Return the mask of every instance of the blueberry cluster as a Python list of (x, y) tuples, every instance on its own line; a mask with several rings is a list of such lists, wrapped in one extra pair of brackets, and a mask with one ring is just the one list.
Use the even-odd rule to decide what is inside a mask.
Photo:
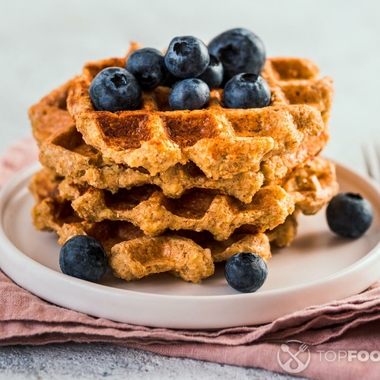
[(172, 110), (200, 109), (208, 103), (211, 89), (224, 87), (224, 105), (229, 108), (257, 108), (269, 105), (271, 96), (269, 87), (265, 81), (260, 75), (266, 58), (264, 44), (253, 32), (243, 28), (235, 28), (222, 33), (211, 40), (207, 47), (200, 39), (193, 36), (184, 36), (172, 38), (165, 55), (156, 49), (150, 48), (144, 48), (136, 50), (129, 56), (125, 68), (110, 67), (103, 70), (95, 77), (90, 86), (89, 93), (95, 109), (114, 112), (122, 110), (133, 110), (139, 108), (141, 102), (142, 90), (149, 91), (160, 85), (173, 87), (169, 97), (169, 104)]

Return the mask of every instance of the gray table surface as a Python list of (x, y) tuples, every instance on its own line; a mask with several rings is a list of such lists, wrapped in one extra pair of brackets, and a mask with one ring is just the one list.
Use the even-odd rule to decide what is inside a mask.
[[(358, 1), (304, 0), (245, 1), (237, 0), (230, 2), (193, 0), (189, 2), (166, 0), (162, 1), (72, 0), (35, 0), (26, 2), (19, 0), (0, 0), (1, 7), (0, 18), (0, 153), (12, 142), (31, 133), (26, 111), (28, 107), (56, 87), (80, 72), (83, 62), (125, 54), (130, 41), (138, 41), (144, 45), (163, 49), (173, 37), (180, 35), (195, 35), (206, 42), (219, 33), (227, 29), (240, 26), (249, 28), (260, 36), (265, 44), (268, 56), (300, 56), (310, 58), (320, 66), (322, 75), (331, 75), (334, 79), (336, 93), (331, 120), (331, 140), (325, 151), (326, 155), (359, 171), (364, 171), (360, 149), (362, 144), (379, 138), (378, 113), (378, 92), (380, 60), (379, 46), (380, 40), (380, 2), (373, 0)], [(155, 378), (212, 379), (284, 379), (289, 377), (258, 369), (250, 369), (184, 359), (169, 358), (112, 345), (72, 343), (39, 347), (0, 347), (0, 379), (70, 379), (125, 378), (148, 379)]]
[(295, 379), (295, 377), (272, 372), (263, 369), (238, 367), (189, 359), (166, 357), (134, 349), (129, 349), (121, 346), (98, 343), (87, 344), (73, 343), (55, 344), (44, 346), (22, 346), (0, 347), (0, 379), (32, 380), (85, 379), (91, 380), (102, 379), (112, 380), (123, 379), (134, 379), (139, 380), (162, 379), (188, 380), (241, 379), (259, 380), (263, 379), (286, 380)]

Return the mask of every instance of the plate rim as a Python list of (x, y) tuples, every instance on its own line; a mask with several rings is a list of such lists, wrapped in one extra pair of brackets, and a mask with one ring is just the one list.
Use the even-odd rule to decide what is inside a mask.
[[(300, 284), (288, 286), (278, 289), (271, 289), (255, 293), (242, 293), (218, 295), (175, 295), (138, 292), (134, 290), (115, 288), (102, 284), (92, 283), (65, 275), (36, 261), (17, 248), (8, 237), (4, 230), (4, 213), (8, 203), (12, 198), (12, 193), (18, 194), (21, 189), (25, 188), (25, 184), (33, 173), (43, 166), (37, 162), (30, 165), (14, 175), (12, 179), (6, 183), (0, 191), (0, 239), (2, 243), (0, 253), (0, 266), (4, 273), (15, 282), (25, 288), (20, 283), (24, 282), (18, 276), (13, 274), (9, 267), (12, 262), (12, 257), (8, 266), (7, 259), (3, 260), (4, 256), (3, 247), (8, 252), (15, 252), (14, 260), (21, 259), (48, 277), (57, 277), (59, 282), (69, 283), (71, 287), (78, 288), (84, 291), (97, 292), (112, 295), (119, 298), (132, 297), (137, 297), (144, 301), (148, 301), (152, 298), (156, 300), (169, 301), (173, 302), (177, 301), (196, 302), (202, 305), (206, 304), (211, 300), (219, 303), (234, 300), (256, 299), (256, 301), (265, 301), (265, 298), (275, 295), (284, 296), (290, 293), (296, 294), (303, 290), (317, 286), (323, 286), (332, 281), (338, 282), (351, 273), (359, 270), (361, 266), (380, 259), (380, 236), (375, 246), (362, 257), (347, 267), (324, 277)], [(378, 197), (380, 203), (380, 187), (370, 179), (350, 169), (343, 164), (333, 161), (336, 165), (338, 171), (343, 172), (345, 177), (352, 176), (357, 178)], [(209, 323), (201, 324), (181, 324), (174, 326), (168, 326), (160, 320), (157, 324), (153, 323), (147, 325), (158, 327), (179, 328), (196, 329), (240, 326), (243, 324), (230, 322), (225, 324), (221, 323), (216, 327)], [(45, 296), (27, 289), (32, 293), (59, 306), (70, 307), (49, 299)], [(123, 318), (119, 319), (101, 315), (104, 317), (121, 322), (132, 323)], [(75, 309), (77, 311), (92, 315), (86, 311)], [(7, 252), (5, 256), (10, 256)], [(308, 306), (316, 305), (313, 303)]]

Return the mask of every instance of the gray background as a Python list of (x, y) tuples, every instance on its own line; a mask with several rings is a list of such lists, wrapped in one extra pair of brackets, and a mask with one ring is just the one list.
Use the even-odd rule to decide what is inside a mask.
[[(0, 0), (0, 154), (13, 141), (31, 134), (27, 114), (28, 107), (59, 85), (79, 73), (84, 62), (114, 56), (123, 56), (127, 50), (130, 41), (137, 41), (146, 46), (164, 49), (172, 38), (179, 35), (194, 35), (207, 42), (222, 31), (234, 27), (246, 27), (258, 34), (264, 42), (268, 56), (298, 56), (310, 58), (320, 66), (322, 74), (334, 77), (336, 92), (331, 121), (331, 140), (324, 154), (359, 171), (364, 171), (361, 147), (365, 142), (378, 140), (379, 128), (377, 119), (379, 106), (380, 30), (380, 2), (367, 0), (359, 1), (306, 0), (240, 1), (201, 0), (181, 1), (134, 1), (98, 0), (84, 1), (64, 0), (50, 1), (46, 0), (20, 1)], [(205, 378), (210, 379), (237, 378), (268, 378), (268, 372), (178, 359), (170, 359), (131, 350), (109, 346), (71, 344), (36, 348), (0, 348), (0, 377), (9, 379), (13, 373), (14, 378), (87, 378), (119, 378), (180, 378)], [(104, 373), (90, 368), (105, 368)], [(272, 378), (283, 378), (273, 374)]]
[(359, 169), (362, 167), (358, 143), (373, 139), (379, 135), (377, 122), (380, 57), (378, 51), (380, 44), (380, 3), (375, 0), (352, 1), (325, 0), (311, 1), (295, 0), (249, 1), (235, 0), (231, 2), (213, 0), (165, 1), (67, 0), (52, 0), (14, 1), (0, 0), (0, 65), (0, 110), (1, 114), (0, 137), (0, 153), (11, 142), (20, 137), (30, 134), (27, 112), (28, 107), (56, 87), (80, 72), (84, 62), (112, 56), (121, 56), (127, 51), (130, 41), (137, 41), (146, 46), (164, 49), (173, 37), (179, 35), (195, 35), (207, 42), (221, 31), (240, 26), (249, 28), (261, 37), (265, 44), (268, 56), (298, 56), (310, 58), (320, 66), (321, 74), (334, 77), (336, 93), (331, 122), (331, 141), (324, 154)]

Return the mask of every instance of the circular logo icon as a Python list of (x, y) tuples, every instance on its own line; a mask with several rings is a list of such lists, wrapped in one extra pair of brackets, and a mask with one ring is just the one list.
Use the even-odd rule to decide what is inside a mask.
[(302, 342), (295, 340), (289, 340), (285, 343), (281, 344), (280, 348), (277, 353), (277, 360), (280, 367), (285, 371), (289, 373), (299, 373), (306, 369), (310, 362), (311, 357), (308, 345)]

